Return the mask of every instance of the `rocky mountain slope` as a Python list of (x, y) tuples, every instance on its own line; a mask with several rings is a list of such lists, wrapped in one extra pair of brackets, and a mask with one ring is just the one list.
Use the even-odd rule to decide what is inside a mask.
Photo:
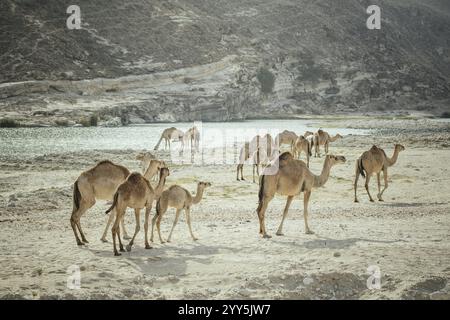
[[(54, 124), (60, 118), (75, 122), (93, 114), (103, 121), (119, 116), (123, 123), (136, 122), (207, 120), (230, 120), (269, 117), (288, 117), (305, 114), (402, 110), (418, 110), (439, 115), (450, 108), (450, 4), (445, 0), (420, 1), (400, 0), (371, 1), (359, 0), (316, 1), (312, 0), (228, 0), (130, 0), (125, 2), (120, 0), (76, 1), (81, 8), (82, 30), (68, 30), (66, 26), (66, 9), (73, 2), (56, 0), (4, 0), (0, 4), (0, 117), (9, 117), (24, 123)], [(367, 30), (366, 25), (366, 7), (375, 3), (381, 7), (381, 30)], [(261, 69), (274, 76), (273, 92), (261, 92)]]

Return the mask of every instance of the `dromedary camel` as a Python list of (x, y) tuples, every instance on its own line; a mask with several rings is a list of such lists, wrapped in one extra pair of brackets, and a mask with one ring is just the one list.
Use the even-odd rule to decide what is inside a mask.
[[(388, 157), (383, 149), (379, 148), (374, 145), (369, 151), (365, 151), (356, 162), (356, 169), (354, 185), (355, 202), (358, 202), (357, 195), (357, 187), (359, 175), (365, 177), (365, 187), (370, 200), (372, 202), (374, 201), (369, 191), (369, 183), (370, 179), (373, 174), (377, 174), (378, 192), (377, 197), (379, 201), (383, 201), (382, 196), (388, 185), (388, 167), (393, 166), (397, 161), (399, 153), (405, 149), (405, 147), (397, 143), (394, 148), (394, 152), (391, 158)], [(381, 171), (383, 172), (384, 182), (384, 187), (381, 192), (381, 184), (380, 179)]]
[(164, 243), (160, 230), (160, 225), (162, 217), (169, 207), (176, 208), (176, 215), (167, 242), (170, 242), (173, 231), (178, 221), (181, 210), (184, 210), (186, 215), (186, 220), (191, 236), (193, 240), (198, 240), (194, 235), (192, 231), (190, 215), (190, 209), (193, 204), (198, 204), (202, 199), (205, 188), (206, 188), (212, 185), (208, 182), (198, 182), (196, 195), (193, 197), (189, 191), (177, 185), (173, 185), (162, 193), (156, 205), (156, 214), (152, 220), (152, 227), (151, 240), (153, 243), (153, 235), (155, 223), (156, 223), (159, 238), (161, 243)]
[(313, 233), (308, 225), (308, 205), (312, 189), (323, 186), (329, 178), (331, 167), (337, 164), (346, 162), (345, 157), (339, 156), (327, 155), (324, 162), (322, 172), (319, 176), (314, 175), (306, 166), (303, 161), (294, 159), (292, 155), (288, 152), (284, 152), (273, 165), (278, 167), (276, 174), (268, 175), (262, 174), (259, 191), (259, 203), (257, 209), (257, 213), (259, 218), (260, 232), (264, 238), (270, 238), (265, 229), (265, 212), (269, 203), (273, 198), (276, 193), (287, 196), (287, 200), (280, 225), (276, 234), (283, 235), (282, 230), (283, 224), (288, 212), (289, 207), (294, 197), (302, 192), (304, 193), (304, 216), (305, 230), (308, 235)]
[(329, 146), (329, 142), (334, 142), (338, 139), (343, 138), (340, 134), (336, 134), (333, 138), (327, 132), (322, 130), (323, 129), (319, 129), (314, 135), (314, 137), (313, 141), (315, 153), (315, 157), (320, 157), (320, 146), (323, 145), (325, 149), (325, 154), (328, 154)]
[(158, 142), (154, 148), (154, 150), (158, 150), (160, 144), (163, 139), (165, 140), (165, 149), (167, 149), (167, 145), (168, 145), (170, 151), (170, 142), (171, 140), (176, 141), (180, 141), (182, 145), (182, 149), (184, 147), (184, 143), (183, 139), (184, 135), (183, 131), (180, 130), (174, 127), (172, 127), (164, 130)]
[[(239, 162), (237, 166), (237, 180), (245, 180), (243, 176), (243, 169), (244, 163), (251, 159), (250, 163), (253, 165), (253, 182), (255, 182), (255, 168), (258, 176), (259, 176), (259, 164), (265, 164), (271, 160), (276, 151), (273, 139), (271, 135), (267, 133), (263, 136), (258, 135), (253, 138), (250, 142), (245, 142), (244, 146), (240, 150)], [(241, 174), (241, 179), (239, 179), (239, 171)]]
[(149, 164), (152, 159), (156, 159), (154, 155), (150, 152), (139, 152), (141, 153), (137, 154), (135, 159), (139, 161), (140, 161), (141, 166), (142, 170), (142, 173), (145, 173), (146, 169), (147, 169)]
[(186, 131), (183, 138), (184, 142), (183, 141), (183, 146), (186, 146), (190, 144), (191, 152), (192, 152), (194, 148), (195, 151), (199, 151), (200, 139), (200, 133), (197, 127), (195, 126)]
[(130, 174), (125, 182), (119, 186), (114, 196), (114, 201), (111, 207), (105, 212), (108, 213), (115, 208), (116, 216), (112, 229), (113, 245), (113, 251), (115, 256), (119, 256), (121, 254), (117, 251), (116, 244), (116, 234), (118, 236), (120, 251), (123, 252), (124, 250), (120, 236), (119, 220), (122, 220), (128, 207), (135, 209), (135, 217), (136, 223), (134, 235), (127, 246), (127, 251), (131, 251), (132, 246), (135, 238), (140, 229), (140, 210), (145, 207), (146, 207), (144, 224), (145, 238), (145, 248), (150, 249), (151, 247), (148, 241), (148, 220), (154, 199), (157, 195), (162, 193), (166, 179), (169, 174), (169, 168), (161, 168), (160, 173), (160, 178), (157, 186), (154, 190), (148, 180), (139, 173), (135, 172)]
[(301, 152), (305, 152), (307, 160), (307, 166), (309, 169), (310, 156), (312, 156), (311, 147), (310, 143), (307, 138), (303, 136), (299, 136), (296, 140), (294, 144), (294, 151), (293, 149), (294, 154), (294, 158), (300, 159)]
[(275, 139), (275, 144), (279, 149), (284, 144), (286, 144), (290, 146), (291, 153), (293, 153), (293, 147), (295, 142), (298, 137), (296, 133), (292, 131), (286, 130), (284, 130), (284, 131), (278, 134)]
[[(144, 173), (144, 177), (148, 180), (152, 180), (152, 178), (157, 176), (158, 171), (162, 168), (166, 167), (165, 162), (160, 160), (152, 159)], [(102, 236), (101, 239), (102, 242), (107, 242), (106, 236), (109, 229), (109, 227), (113, 221), (115, 214), (111, 214), (109, 217)], [(124, 235), (124, 239), (130, 239), (129, 235)], [(122, 220), (122, 228), (124, 231), (124, 224)], [(113, 198), (114, 194), (111, 195), (111, 201)], [(126, 181), (124, 179), (122, 182)]]

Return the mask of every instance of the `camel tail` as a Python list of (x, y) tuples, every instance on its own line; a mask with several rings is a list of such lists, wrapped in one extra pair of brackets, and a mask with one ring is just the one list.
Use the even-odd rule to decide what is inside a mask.
[(257, 212), (259, 215), (259, 212), (261, 209), (263, 201), (264, 189), (265, 175), (261, 175), (260, 182), (260, 186), (258, 194), (258, 203)]
[(81, 198), (81, 194), (78, 187), (78, 182), (77, 180), (74, 184), (73, 193), (73, 210), (76, 211), (79, 207)]
[(105, 214), (107, 214), (111, 211), (113, 210), (117, 203), (119, 194), (117, 191), (114, 196), (113, 203), (110, 208), (105, 211)]
[(365, 175), (363, 166), (362, 161), (362, 160), (360, 157), (357, 161), (357, 170), (360, 175), (361, 173), (361, 176), (365, 178), (366, 175)]
[(158, 150), (160, 144), (163, 138), (163, 136), (161, 136), (157, 144), (155, 145), (154, 150)]
[(161, 211), (161, 206), (160, 201), (161, 197), (157, 200), (156, 207), (156, 213), (155, 217), (159, 216)]
[(312, 156), (312, 147), (309, 142), (308, 144), (307, 142), (308, 148), (308, 152), (309, 156)]

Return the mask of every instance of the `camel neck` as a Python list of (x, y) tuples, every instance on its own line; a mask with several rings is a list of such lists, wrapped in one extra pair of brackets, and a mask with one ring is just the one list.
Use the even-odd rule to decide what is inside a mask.
[(202, 198), (203, 194), (203, 188), (200, 187), (200, 185), (197, 186), (197, 191), (195, 197), (193, 199), (193, 204), (196, 204), (200, 202)]
[(314, 182), (313, 187), (318, 188), (323, 186), (327, 181), (329, 177), (331, 167), (329, 161), (330, 163), (329, 157), (326, 157), (326, 159), (324, 163), (322, 171), (319, 177), (314, 175)]
[(330, 137), (330, 142), (334, 142), (340, 137), (337, 135), (333, 136), (335, 137)]
[(159, 181), (157, 187), (155, 188), (155, 192), (156, 196), (158, 196), (159, 197), (162, 193), (166, 180), (166, 177), (164, 176), (162, 176)]
[(393, 166), (396, 162), (398, 158), (399, 153), (398, 149), (395, 149), (392, 157), (390, 158), (386, 156), (386, 159), (388, 166)]

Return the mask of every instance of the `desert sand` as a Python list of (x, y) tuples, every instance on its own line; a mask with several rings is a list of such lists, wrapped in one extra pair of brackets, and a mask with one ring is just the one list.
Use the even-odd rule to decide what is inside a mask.
[[(330, 154), (345, 155), (347, 162), (332, 169), (330, 178), (325, 187), (313, 191), (310, 203), (310, 226), (316, 233), (308, 236), (304, 231), (302, 196), (294, 200), (284, 227), (284, 236), (275, 236), (286, 198), (278, 196), (271, 202), (266, 216), (267, 228), (273, 239), (262, 239), (258, 233), (258, 220), (256, 214), (258, 184), (251, 183), (251, 166), (245, 165), (244, 171), (247, 181), (237, 182), (235, 165), (212, 166), (169, 165), (171, 172), (166, 185), (179, 184), (195, 193), (197, 180), (212, 182), (200, 204), (194, 206), (191, 213), (193, 229), (198, 241), (192, 241), (183, 214), (174, 232), (171, 243), (160, 244), (157, 236), (151, 250), (144, 249), (143, 227), (132, 250), (114, 258), (110, 233), (108, 244), (99, 241), (106, 223), (106, 202), (100, 201), (82, 218), (81, 223), (90, 243), (83, 247), (77, 247), (69, 222), (72, 206), (72, 185), (79, 174), (101, 160), (109, 159), (139, 172), (139, 164), (134, 158), (139, 150), (98, 150), (37, 157), (25, 162), (4, 158), (0, 164), (0, 299), (271, 299), (450, 299), (450, 201), (449, 147), (450, 127), (448, 122), (437, 123), (424, 119), (317, 119), (317, 127), (351, 127), (373, 129), (370, 135), (350, 135), (330, 145)], [(402, 143), (407, 149), (400, 154), (397, 164), (389, 169), (390, 185), (384, 196), (385, 202), (369, 202), (361, 178), (358, 191), (360, 203), (353, 203), (353, 185), (355, 161), (362, 152), (377, 144), (392, 156), (394, 143)], [(81, 274), (81, 289), (67, 288), (68, 268), (73, 265), (79, 266)], [(369, 266), (377, 266), (381, 272), (380, 289), (367, 287)], [(167, 238), (175, 215), (173, 209), (169, 209), (162, 223), (163, 238)], [(324, 159), (312, 157), (311, 170), (316, 174), (320, 173)], [(131, 234), (134, 229), (134, 215), (129, 208), (126, 218), (127, 230)], [(371, 180), (372, 195), (376, 195), (376, 179)], [(168, 152), (158, 151), (157, 156), (167, 160)]]

